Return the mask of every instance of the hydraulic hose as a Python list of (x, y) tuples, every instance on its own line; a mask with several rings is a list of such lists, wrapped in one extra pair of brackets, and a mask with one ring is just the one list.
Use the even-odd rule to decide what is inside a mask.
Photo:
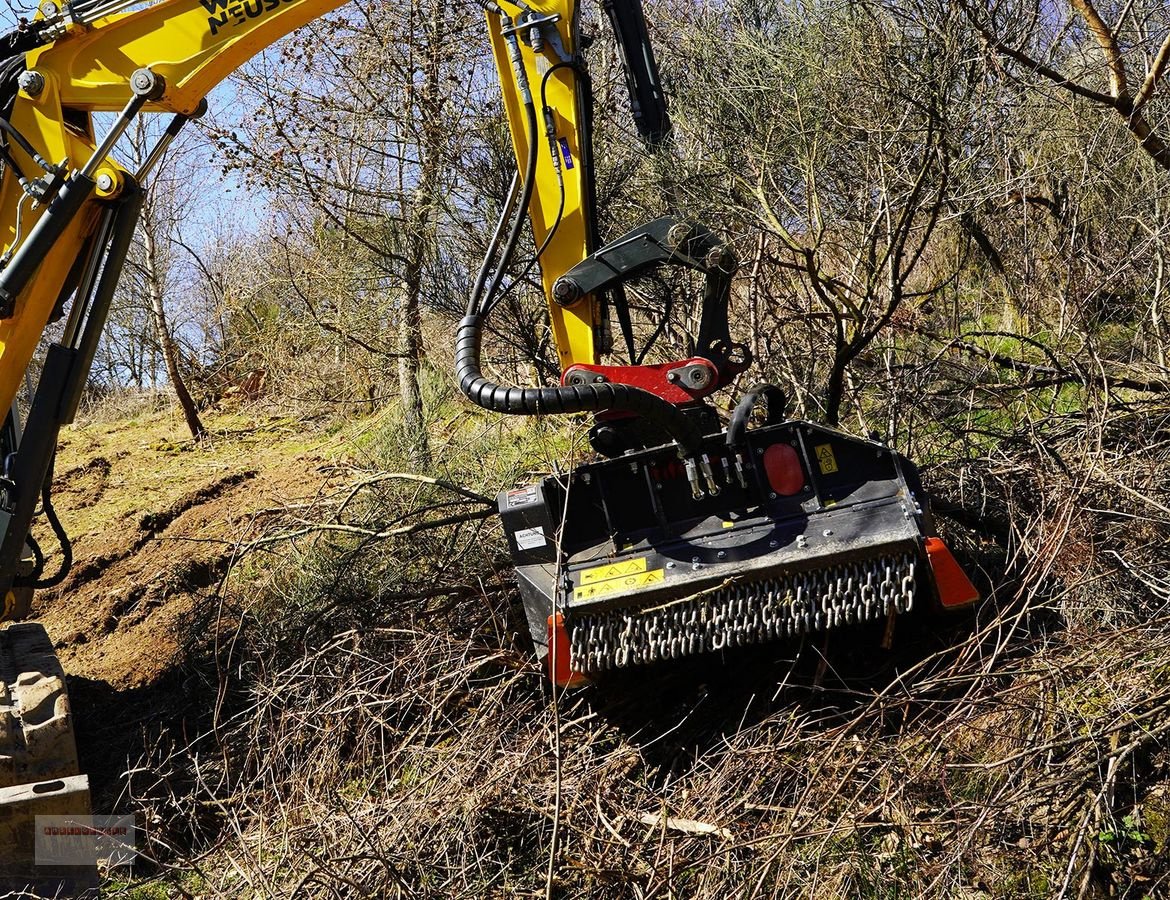
[(629, 385), (607, 382), (573, 386), (530, 388), (497, 385), (483, 376), (480, 363), (482, 320), (477, 314), (462, 319), (457, 333), (455, 357), (456, 376), (462, 392), (477, 405), (495, 412), (524, 415), (565, 414), (583, 412), (621, 411), (639, 415), (670, 434), (678, 442), (682, 456), (692, 456), (700, 451), (702, 439), (701, 431), (681, 409), (652, 393)]
[(739, 446), (745, 438), (748, 419), (759, 401), (763, 399), (768, 409), (769, 417), (777, 419), (781, 416), (786, 405), (786, 397), (780, 389), (767, 383), (758, 383), (751, 388), (742, 396), (733, 413), (726, 434), (726, 445), (733, 449)]
[(629, 385), (605, 382), (582, 385), (533, 388), (497, 385), (484, 377), (481, 368), (481, 346), (484, 316), (491, 308), (493, 299), (516, 248), (535, 186), (538, 134), (536, 107), (521, 58), (519, 44), (508, 17), (501, 18), (527, 121), (528, 152), (516, 214), (494, 276), (485, 288), (487, 265), (481, 269), (456, 336), (455, 369), (461, 391), (473, 402), (486, 409), (501, 413), (525, 415), (561, 414), (613, 411), (639, 415), (662, 429), (678, 441), (681, 456), (693, 456), (701, 449), (702, 433), (682, 410), (654, 394)]
[(470, 307), (477, 305), (486, 285), (493, 259), (499, 247), (503, 231), (514, 208), (520, 188), (519, 181), (519, 173), (514, 173), (508, 191), (500, 218), (489, 242), (488, 247), (470, 295), (471, 301), (467, 311), (468, 315), (475, 314), (476, 309)]
[(43, 508), (47, 519), (59, 543), (62, 556), (57, 570), (53, 575), (43, 578), (39, 577), (32, 585), (37, 589), (46, 589), (55, 587), (61, 584), (72, 569), (73, 559), (73, 549), (67, 533), (57, 516), (51, 501), (51, 495), (50, 488), (46, 485), (42, 498)]
[[(516, 215), (505, 243), (502, 256), (490, 283), (484, 290), (482, 279), (478, 279), (469, 301), (467, 312), (469, 316), (488, 310), (517, 246), (535, 187), (537, 163), (537, 117), (534, 100), (528, 82), (523, 63), (518, 39), (514, 31), (510, 31), (511, 19), (502, 15), (501, 24), (516, 77), (518, 93), (524, 105), (527, 124), (528, 148), (520, 199), (516, 211)], [(481, 276), (486, 275), (486, 266), (481, 272)]]

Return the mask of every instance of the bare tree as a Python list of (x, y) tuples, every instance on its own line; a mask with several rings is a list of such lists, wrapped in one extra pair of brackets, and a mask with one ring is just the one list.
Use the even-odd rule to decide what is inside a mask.
[[(145, 193), (137, 234), (136, 246), (127, 261), (136, 277), (130, 279), (130, 290), (136, 290), (147, 304), (154, 334), (168, 380), (176, 396), (193, 439), (202, 439), (206, 432), (180, 367), (180, 352), (166, 308), (166, 298), (170, 287), (176, 234), (182, 215), (182, 200), (178, 189), (183, 177), (173, 177), (169, 169), (173, 156), (164, 155), (152, 176), (143, 187)], [(128, 139), (132, 161), (138, 165), (146, 159), (155, 138), (145, 119), (140, 117)]]
[[(1163, 85), (1170, 63), (1170, 20), (1164, 3), (1132, 2), (1113, 4), (1105, 12), (1115, 24), (1109, 24), (1093, 0), (1067, 0), (1068, 20), (1054, 23), (1048, 4), (1005, 4), (997, 6), (964, 2), (964, 6), (986, 43), (1005, 59), (1015, 64), (1024, 74), (1033, 75), (1112, 114), (1150, 158), (1164, 170), (1170, 170), (1170, 154), (1165, 127), (1165, 112), (1151, 116), (1151, 104)], [(1072, 42), (1086, 28), (1100, 61), (1092, 64), (1088, 49)]]

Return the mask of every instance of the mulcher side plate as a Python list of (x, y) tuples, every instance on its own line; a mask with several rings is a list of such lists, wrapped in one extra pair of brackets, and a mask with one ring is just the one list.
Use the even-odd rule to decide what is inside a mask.
[(701, 498), (672, 446), (656, 448), (578, 467), (571, 475), (547, 477), (536, 485), (500, 494), (499, 502), (533, 639), (542, 655), (546, 652), (554, 607), (563, 617), (572, 669), (587, 676), (613, 668), (687, 656), (889, 616), (910, 609), (920, 588), (934, 589), (924, 542), (934, 531), (915, 467), (885, 446), (801, 420), (749, 431), (739, 454), (743, 481), (721, 435), (708, 438), (705, 448), (711, 478), (700, 477)]

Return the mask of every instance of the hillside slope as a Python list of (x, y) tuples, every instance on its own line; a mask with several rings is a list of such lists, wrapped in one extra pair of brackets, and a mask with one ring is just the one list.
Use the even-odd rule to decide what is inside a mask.
[(54, 498), (61, 519), (74, 540), (74, 570), (59, 588), (38, 594), (35, 611), (58, 644), (63, 664), (72, 675), (104, 681), (117, 689), (149, 687), (183, 661), (183, 652), (199, 637), (190, 633), (196, 610), (215, 604), (221, 583), (241, 543), (263, 532), (266, 520), (283, 513), (291, 504), (307, 502), (327, 484), (326, 461), (338, 448), (325, 437), (307, 437), (298, 421), (228, 416), (212, 420), (213, 437), (200, 446), (183, 437), (181, 420), (168, 412), (68, 429), (61, 440)]
[[(170, 415), (78, 427), (67, 434), (59, 465), (61, 517), (77, 536), (78, 569), (60, 590), (38, 601), (72, 679), (83, 749), (101, 808), (134, 811), (148, 828), (137, 896), (707, 897), (1159, 897), (1170, 884), (1170, 612), (1160, 594), (1158, 547), (1132, 544), (1152, 564), (1135, 582), (1103, 567), (1151, 524), (1114, 515), (1084, 541), (1095, 511), (1039, 462), (1015, 462), (1012, 477), (971, 467), (961, 478), (1006, 495), (975, 531), (952, 529), (992, 591), (975, 614), (951, 620), (917, 616), (900, 621), (892, 651), (867, 629), (634, 673), (555, 698), (525, 646), (506, 559), (490, 513), (491, 490), (563, 456), (569, 436), (533, 423), (502, 434), (498, 420), (461, 413), (435, 428), (442, 441), (434, 479), (405, 469), (392, 421), (373, 419), (333, 431), (299, 422), (221, 418), (207, 447), (188, 447)], [(935, 472), (933, 487), (960, 518), (953, 472)], [(1052, 479), (1038, 495), (1029, 477)]]

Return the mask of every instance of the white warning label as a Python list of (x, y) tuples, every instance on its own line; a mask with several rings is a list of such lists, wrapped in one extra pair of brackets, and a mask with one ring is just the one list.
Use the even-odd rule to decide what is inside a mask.
[(507, 497), (506, 504), (509, 509), (530, 504), (537, 500), (537, 486), (531, 486), (526, 488), (507, 491)]
[(516, 531), (514, 535), (518, 548), (522, 550), (531, 550), (546, 546), (547, 542), (542, 529), (533, 527)]

